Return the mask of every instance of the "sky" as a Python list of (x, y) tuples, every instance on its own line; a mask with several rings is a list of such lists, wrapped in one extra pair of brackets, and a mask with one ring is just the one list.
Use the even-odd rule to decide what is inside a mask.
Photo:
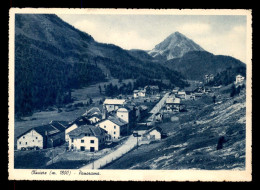
[(57, 14), (61, 19), (79, 29), (89, 34), (98, 42), (114, 44), (119, 46), (124, 49), (134, 49), (151, 50), (159, 43), (171, 34), (177, 31), (189, 38), (206, 50), (216, 55), (228, 55), (236, 58), (246, 63), (246, 35), (247, 19), (245, 15), (149, 15), (140, 15), (114, 14), (110, 15), (104, 14)]

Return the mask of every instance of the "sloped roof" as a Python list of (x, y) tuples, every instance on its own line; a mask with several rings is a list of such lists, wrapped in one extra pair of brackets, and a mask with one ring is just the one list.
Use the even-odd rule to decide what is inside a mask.
[(178, 93), (179, 95), (183, 95), (187, 93), (184, 91), (179, 91)]
[(89, 124), (91, 123), (86, 119), (88, 118), (81, 116), (80, 117), (73, 121), (70, 125), (70, 126), (74, 124), (78, 125), (79, 126)]
[(100, 109), (97, 107), (93, 107), (86, 112), (88, 116), (91, 116), (96, 113), (101, 113)]
[(181, 100), (180, 98), (175, 98), (173, 102), (175, 104), (180, 104)]
[(123, 107), (121, 108), (120, 108), (116, 111), (119, 112), (128, 112), (128, 109)]
[(44, 125), (32, 128), (26, 131), (17, 137), (18, 138), (19, 138), (29, 132), (33, 130), (34, 130), (42, 136), (45, 136), (46, 131), (48, 135), (51, 136), (56, 134), (62, 131), (60, 131), (60, 130), (53, 126), (49, 124), (45, 125)]
[(115, 116), (110, 116), (106, 119), (109, 120), (114, 123), (118, 125), (118, 126), (122, 126), (127, 124), (127, 122)]
[(88, 134), (89, 136), (93, 136), (97, 137), (103, 135), (105, 132), (105, 130), (104, 130), (99, 127), (98, 127), (91, 125), (83, 125), (75, 129), (68, 133), (70, 137), (71, 136), (76, 137), (82, 135)]
[(173, 103), (175, 98), (173, 97), (169, 97), (166, 99), (166, 103), (171, 104), (169, 103)]
[(125, 103), (125, 99), (106, 99), (104, 102), (104, 104), (119, 105), (121, 105)]
[(66, 127), (67, 129), (69, 125), (69, 123), (65, 121), (51, 121), (50, 124), (51, 125), (55, 127), (56, 128), (61, 131), (65, 131)]

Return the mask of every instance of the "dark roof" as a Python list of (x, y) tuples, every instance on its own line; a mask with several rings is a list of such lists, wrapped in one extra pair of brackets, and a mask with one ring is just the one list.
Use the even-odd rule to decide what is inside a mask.
[(93, 115), (86, 117), (89, 119), (93, 117), (98, 117), (96, 118), (102, 119), (102, 114), (93, 114)]
[(107, 119), (116, 124), (119, 126), (123, 126), (124, 125), (128, 123), (123, 120), (115, 116), (109, 116)]
[(101, 112), (99, 108), (97, 107), (92, 107), (91, 109), (87, 111), (87, 116), (92, 116), (92, 115), (96, 113), (94, 112), (97, 112), (101, 114)]
[(56, 128), (61, 131), (65, 131), (65, 130), (69, 125), (69, 123), (65, 121), (51, 121), (50, 124), (51, 125), (55, 127)]
[(148, 130), (153, 126), (149, 126), (145, 124), (137, 124), (135, 128), (132, 130), (137, 131)]
[(86, 117), (82, 116), (81, 116), (78, 118), (70, 124), (70, 126), (74, 124), (78, 125), (79, 126), (83, 125), (90, 124), (90, 122)]
[(106, 131), (105, 130), (100, 128), (101, 127), (97, 127), (92, 125), (83, 125), (75, 129), (68, 133), (71, 136), (77, 137), (78, 136), (87, 134), (91, 136), (95, 136), (97, 137), (102, 135), (106, 133)]
[(34, 130), (42, 136), (45, 136), (46, 132), (47, 132), (48, 135), (51, 136), (61, 132), (60, 130), (50, 124), (46, 124), (48, 125), (44, 125), (32, 128), (26, 131), (17, 137), (18, 138), (19, 138), (32, 130)]

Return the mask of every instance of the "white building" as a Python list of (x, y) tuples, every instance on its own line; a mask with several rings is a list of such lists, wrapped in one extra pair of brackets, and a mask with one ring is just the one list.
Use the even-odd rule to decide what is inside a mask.
[(109, 112), (114, 111), (121, 107), (123, 107), (123, 106), (126, 102), (126, 100), (124, 99), (106, 99), (103, 104), (105, 107), (108, 113)]
[(103, 144), (104, 145), (106, 136), (106, 132), (102, 129), (101, 128), (90, 125), (83, 125), (68, 133), (69, 137), (69, 149), (72, 150), (78, 150), (83, 151), (87, 150), (92, 152), (100, 150)]
[(70, 124), (66, 130), (65, 131), (65, 141), (67, 142), (69, 141), (69, 137), (68, 133), (74, 130), (80, 126), (88, 124), (90, 124), (90, 121), (83, 116), (80, 117), (76, 119), (76, 120), (71, 123)]
[(21, 150), (23, 148), (33, 147), (37, 147), (41, 149), (43, 149), (44, 143), (44, 136), (46, 135), (38, 133), (36, 130), (32, 129), (33, 130), (28, 131), (17, 138), (17, 150)]
[(161, 140), (162, 136), (161, 132), (162, 134), (162, 132), (161, 128), (157, 127), (153, 129), (152, 129), (148, 132), (146, 136), (148, 139), (149, 140)]
[(108, 118), (101, 121), (95, 125), (107, 131), (108, 137), (108, 139), (106, 140), (116, 141), (121, 137), (125, 135), (127, 135), (128, 129), (128, 127), (127, 122), (117, 117), (113, 116), (109, 116)]
[(121, 119), (127, 123), (129, 123), (129, 110), (125, 108), (119, 108), (116, 113), (116, 116)]
[(184, 91), (178, 91), (177, 96), (178, 97), (182, 99), (186, 99), (186, 92)]
[(244, 80), (246, 78), (241, 75), (237, 75), (236, 78), (235, 84), (241, 84)]
[(63, 126), (58, 122), (51, 122), (51, 124), (49, 124), (32, 128), (23, 133), (17, 137), (17, 148), (18, 150), (32, 148), (37, 148), (42, 149), (57, 146), (63, 144), (65, 141), (65, 126)]
[(143, 97), (147, 96), (146, 95), (146, 90), (145, 89), (143, 90), (134, 90), (133, 94), (134, 98)]

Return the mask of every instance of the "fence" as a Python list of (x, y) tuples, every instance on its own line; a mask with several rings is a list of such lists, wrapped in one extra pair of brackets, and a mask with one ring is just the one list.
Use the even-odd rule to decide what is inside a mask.
[[(135, 147), (137, 146), (137, 141), (135, 137), (131, 136), (130, 136), (125, 144), (120, 147), (116, 150), (109, 154), (87, 165), (81, 168), (82, 169), (98, 169), (107, 165), (108, 164), (121, 157), (131, 150)], [(140, 139), (137, 140), (140, 141)]]

